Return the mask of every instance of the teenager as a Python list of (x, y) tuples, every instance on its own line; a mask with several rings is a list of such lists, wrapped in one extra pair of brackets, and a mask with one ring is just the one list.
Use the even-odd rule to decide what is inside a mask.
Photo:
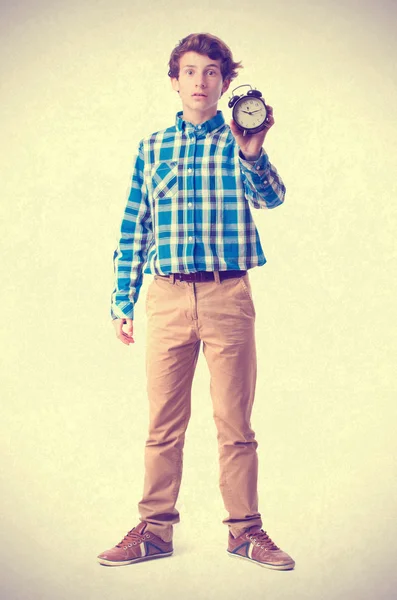
[(149, 433), (145, 448), (145, 472), (143, 496), (138, 505), (141, 520), (115, 547), (100, 554), (97, 558), (101, 564), (112, 566), (169, 556), (173, 553), (173, 526), (181, 520), (176, 505), (181, 482), (184, 440), (190, 416), (192, 383), (201, 343), (210, 373), (210, 388), (219, 447), (220, 489), (228, 516), (223, 522), (229, 529), (228, 555), (246, 559), (272, 569), (289, 570), (296, 564), (289, 555), (278, 548), (263, 529), (258, 506), (257, 482), (258, 474), (257, 442), (250, 421), (254, 399), (257, 371), (255, 336), (255, 310), (248, 273), (251, 268), (264, 265), (266, 261), (250, 209), (271, 209), (284, 202), (285, 187), (263, 147), (264, 140), (274, 121), (272, 108), (268, 106), (267, 128), (257, 134), (243, 136), (233, 121), (228, 125), (218, 107), (219, 98), (227, 91), (241, 64), (234, 61), (229, 46), (211, 34), (191, 34), (182, 40), (172, 52), (169, 63), (169, 75), (173, 89), (179, 94), (183, 106), (173, 126), (145, 137), (139, 143), (130, 192), (122, 221), (120, 238), (114, 254), (115, 288), (112, 295), (111, 314), (117, 337), (126, 345), (134, 344), (133, 331), (134, 308), (138, 299), (144, 272), (153, 275), (146, 297), (147, 333), (146, 370), (149, 407)]

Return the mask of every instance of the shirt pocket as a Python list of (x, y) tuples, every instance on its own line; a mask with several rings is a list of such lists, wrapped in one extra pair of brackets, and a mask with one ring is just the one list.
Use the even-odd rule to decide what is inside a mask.
[(177, 161), (161, 162), (152, 168), (151, 176), (153, 199), (155, 201), (160, 201), (164, 198), (169, 198), (175, 195), (177, 191), (178, 175), (178, 165)]

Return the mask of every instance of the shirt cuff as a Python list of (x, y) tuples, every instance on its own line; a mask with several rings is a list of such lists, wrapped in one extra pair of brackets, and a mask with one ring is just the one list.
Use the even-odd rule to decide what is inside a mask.
[(110, 311), (110, 315), (112, 320), (119, 319), (123, 319), (127, 318), (134, 319), (134, 306), (129, 302), (124, 302), (124, 304), (122, 307), (117, 305), (111, 305)]
[(259, 158), (253, 161), (249, 161), (243, 158), (242, 157), (242, 153), (240, 149), (239, 153), (239, 157), (243, 167), (249, 170), (253, 170), (262, 174), (268, 168), (269, 164), (268, 156), (262, 147), (261, 152)]
[(247, 160), (242, 157), (241, 149), (239, 152), (239, 157), (243, 168), (247, 169), (252, 172), (253, 171), (259, 175), (263, 175), (263, 174), (269, 167), (269, 158), (263, 148), (261, 148), (261, 152), (257, 160)]

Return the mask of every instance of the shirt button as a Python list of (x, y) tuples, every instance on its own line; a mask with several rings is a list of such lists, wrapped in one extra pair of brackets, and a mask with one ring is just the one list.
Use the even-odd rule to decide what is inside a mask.
[(201, 125), (198, 125), (197, 128), (198, 129), (200, 130), (201, 129)]
[(191, 236), (189, 236), (189, 241), (192, 241), (193, 239), (193, 237)]
[(189, 202), (188, 205), (190, 207), (192, 207), (192, 202)]
[(266, 181), (265, 179), (263, 182), (264, 185), (267, 185), (268, 183), (267, 179)]
[(188, 168), (188, 173), (192, 173), (193, 169), (192, 171), (192, 168)]

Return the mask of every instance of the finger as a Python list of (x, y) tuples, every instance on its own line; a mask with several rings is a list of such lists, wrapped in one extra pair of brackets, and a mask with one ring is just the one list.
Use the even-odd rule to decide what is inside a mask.
[(120, 332), (120, 337), (123, 336), (125, 338), (133, 339), (133, 337), (132, 332), (127, 331), (127, 332), (122, 329)]
[(230, 123), (230, 127), (233, 134), (239, 133), (238, 132), (238, 131), (235, 123), (233, 119)]
[(119, 340), (125, 344), (129, 345), (131, 343), (135, 343), (135, 341), (132, 336), (127, 335), (122, 329), (120, 335), (117, 336)]
[[(115, 329), (116, 337), (125, 344), (129, 345), (131, 343), (135, 343), (134, 338), (133, 340), (132, 334), (133, 330), (132, 319), (118, 319), (113, 320), (113, 324)], [(127, 328), (130, 328), (126, 333), (123, 329), (123, 325), (127, 322)]]
[(133, 320), (131, 319), (125, 319), (125, 325), (126, 323), (125, 332), (128, 334), (132, 335), (133, 331)]
[(241, 133), (241, 131), (234, 120), (231, 120), (230, 125), (231, 131), (232, 129), (233, 134), (238, 135), (242, 134)]
[(265, 124), (267, 128), (270, 128), (275, 122), (272, 111), (272, 107), (268, 107), (267, 114), (265, 121)]
[(120, 332), (122, 341), (123, 340), (127, 342), (125, 343), (134, 343), (133, 334), (133, 320), (131, 319), (125, 319), (125, 330), (123, 326)]
[(122, 343), (126, 345), (130, 345), (131, 343), (135, 343), (135, 341), (129, 338), (126, 338), (123, 336), (119, 338)]

